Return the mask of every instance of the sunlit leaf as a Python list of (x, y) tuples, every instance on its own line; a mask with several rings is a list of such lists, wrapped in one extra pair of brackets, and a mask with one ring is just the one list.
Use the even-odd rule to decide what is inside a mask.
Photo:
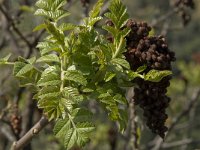
[(112, 63), (117, 64), (127, 69), (130, 69), (130, 65), (129, 64), (125, 59), (119, 58), (114, 58), (113, 60), (112, 58)]
[(158, 82), (162, 80), (163, 78), (172, 74), (172, 72), (168, 70), (161, 71), (157, 70), (150, 70), (144, 77), (144, 79), (150, 81), (154, 82)]
[(82, 74), (82, 73), (76, 70), (69, 70), (65, 72), (65, 79), (68, 80), (73, 81), (80, 84), (85, 85), (87, 84), (87, 80), (86, 79)]
[(36, 62), (39, 63), (40, 62), (44, 62), (48, 63), (55, 62), (60, 63), (60, 60), (58, 56), (54, 54), (48, 54), (50, 55), (45, 55), (39, 58), (39, 60), (38, 58)]

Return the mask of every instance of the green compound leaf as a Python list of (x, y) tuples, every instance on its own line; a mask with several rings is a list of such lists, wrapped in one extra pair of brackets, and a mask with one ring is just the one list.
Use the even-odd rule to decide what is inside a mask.
[[(46, 77), (44, 76), (51, 74), (59, 74), (60, 72), (60, 68), (57, 66), (50, 66), (44, 70), (42, 74), (42, 77)], [(59, 76), (60, 75), (58, 75), (58, 76)]]
[(49, 120), (57, 119), (63, 117), (61, 118), (66, 118), (66, 112), (68, 112), (72, 110), (72, 106), (71, 102), (63, 98), (57, 97), (53, 98), (47, 99), (39, 99), (38, 103), (38, 107), (43, 109), (45, 114), (47, 115)]
[[(65, 109), (66, 110), (68, 111), (66, 112), (71, 112), (73, 108), (73, 104), (74, 104), (71, 99), (61, 98), (61, 103), (63, 107), (64, 105)], [(66, 115), (66, 114), (64, 111), (65, 115)], [(65, 118), (64, 116), (63, 118)]]
[(72, 128), (67, 131), (67, 133), (65, 130), (64, 142), (64, 146), (68, 149), (69, 149), (76, 145), (80, 146), (84, 146), (86, 142), (88, 142), (89, 139), (88, 134), (92, 131), (94, 130), (94, 126), (90, 126), (92, 125), (89, 123), (80, 123), (76, 125), (76, 128)]
[(39, 79), (41, 74), (39, 70), (37, 70), (37, 68), (33, 66), (34, 63), (36, 59), (35, 57), (29, 58), (31, 59), (26, 59), (22, 57), (18, 57), (18, 61), (17, 61), (14, 63), (13, 74), (20, 82), (20, 86), (23, 87), (30, 86), (34, 87), (31, 89), (35, 90), (36, 84)]
[(120, 116), (119, 111), (119, 109), (116, 104), (114, 105), (107, 105), (106, 108), (109, 112), (109, 114), (108, 115), (111, 120), (115, 121), (119, 120)]
[(56, 21), (57, 21), (61, 19), (70, 15), (71, 14), (63, 10), (48, 11), (47, 11), (43, 9), (38, 9), (35, 11), (35, 15), (42, 16), (52, 19)]
[(107, 31), (113, 35), (113, 37), (116, 37), (119, 31), (115, 28), (111, 26), (103, 26), (102, 28)]
[(52, 4), (52, 0), (38, 0), (35, 5), (38, 7), (47, 11), (52, 9), (52, 7), (51, 7), (53, 3)]
[(96, 22), (100, 21), (100, 20), (104, 18), (101, 17), (97, 17), (93, 18), (89, 18), (89, 24), (88, 22), (89, 26), (94, 26)]
[(41, 30), (46, 28), (46, 24), (41, 24), (37, 26), (33, 29), (33, 32)]
[(125, 28), (122, 30), (121, 31), (119, 34), (120, 36), (118, 37), (123, 37), (124, 38), (128, 35), (131, 30), (129, 28)]
[(128, 76), (130, 80), (132, 80), (136, 78), (136, 77), (140, 77), (140, 78), (144, 79), (144, 75), (140, 74), (137, 72), (132, 71), (128, 71)]
[(76, 145), (79, 146), (84, 146), (87, 141), (88, 143), (89, 138), (89, 134), (94, 130), (94, 125), (90, 122), (87, 121), (83, 119), (81, 120), (75, 118), (79, 117), (77, 118), (83, 118), (83, 113), (85, 116), (85, 118), (91, 118), (89, 113), (88, 116), (86, 112), (87, 111), (79, 111), (83, 109), (75, 109), (70, 116), (70, 114), (68, 114), (68, 117), (64, 119), (59, 119), (54, 127), (54, 134), (63, 142), (66, 149), (68, 150), (74, 146)]
[(66, 31), (75, 29), (76, 25), (69, 23), (62, 23), (58, 28), (60, 29), (58, 30), (65, 31)]
[(118, 120), (120, 115), (119, 112), (119, 110), (116, 102), (113, 98), (109, 93), (103, 93), (97, 98), (101, 101), (100, 102), (104, 104), (107, 111), (108, 109), (109, 113), (108, 115), (111, 120)]
[(53, 0), (52, 8), (53, 10), (57, 10), (64, 6), (65, 5), (67, 1), (65, 0)]
[(101, 10), (101, 8), (104, 2), (104, 0), (98, 0), (98, 1), (90, 12), (89, 15), (90, 18), (96, 18), (99, 14)]
[(72, 115), (73, 116), (75, 116), (73, 120), (76, 124), (77, 121), (77, 123), (80, 122), (88, 122), (92, 121), (92, 113), (87, 109), (81, 108), (77, 108), (73, 110)]
[[(130, 81), (128, 77), (130, 69), (129, 63), (123, 58), (123, 54), (126, 49), (126, 42), (125, 37), (130, 31), (128, 28), (123, 28), (128, 18), (125, 6), (118, 0), (112, 0), (109, 8), (110, 12), (105, 15), (113, 21), (114, 27), (105, 26), (104, 29), (111, 33), (114, 38), (114, 43), (109, 43), (104, 37), (104, 35), (100, 35), (94, 27), (95, 23), (103, 18), (99, 16), (104, 0), (99, 0), (90, 12), (88, 17), (83, 20), (85, 24), (78, 26), (68, 23), (62, 23), (57, 21), (69, 15), (69, 13), (62, 9), (67, 0), (37, 0), (36, 6), (39, 8), (35, 13), (37, 15), (44, 16), (44, 23), (35, 28), (35, 30), (47, 29), (48, 34), (44, 41), (39, 43), (36, 47), (40, 49), (41, 57), (35, 62), (46, 62), (44, 63), (37, 63), (36, 65), (40, 66), (41, 74), (36, 82), (37, 92), (35, 97), (38, 101), (38, 107), (43, 109), (44, 113), (48, 116), (49, 120), (55, 120), (56, 124), (54, 128), (55, 135), (63, 142), (66, 149), (70, 149), (74, 146), (83, 146), (89, 139), (89, 133), (94, 130), (94, 126), (91, 122), (92, 114), (86, 109), (80, 108), (80, 103), (86, 99), (93, 98), (98, 99), (105, 110), (109, 115), (110, 119), (117, 121), (120, 125), (120, 130), (124, 132), (127, 122), (127, 111), (121, 109), (127, 107), (127, 102), (120, 87), (120, 83), (127, 83)], [(15, 67), (16, 75), (24, 66), (34, 64), (36, 59), (30, 60), (22, 60), (19, 65)], [(139, 77), (141, 72), (142, 68), (135, 72)], [(98, 91), (98, 86), (102, 87), (103, 91)], [(25, 72), (27, 71), (22, 71), (22, 76)], [(70, 33), (69, 30), (75, 30)], [(65, 35), (69, 33), (70, 37)]]
[(89, 87), (87, 87), (83, 89), (82, 92), (86, 93), (90, 93), (94, 91), (95, 90)]
[(64, 139), (64, 146), (68, 149), (72, 148), (73, 146), (74, 145), (75, 145), (78, 138), (77, 136), (78, 136), (77, 130), (76, 130), (73, 128), (72, 128), (67, 131), (65, 131), (65, 136), (63, 137)]
[(61, 19), (67, 16), (69, 16), (69, 13), (61, 8), (61, 7), (65, 5), (66, 1), (67, 0), (41, 0), (37, 1), (35, 5), (40, 9), (38, 9), (35, 11), (35, 15), (42, 16), (43, 16), (47, 18), (55, 21), (56, 22)]
[(143, 66), (138, 67), (136, 71), (137, 73), (141, 73), (141, 72), (145, 71), (145, 70), (147, 67), (147, 65), (143, 65)]
[(65, 115), (65, 106), (62, 100), (62, 99), (57, 98), (53, 98), (51, 99), (40, 99), (38, 102), (38, 108), (42, 108), (44, 112), (44, 114), (46, 114), (49, 120), (57, 119), (60, 118), (60, 117)]
[(127, 126), (128, 120), (128, 112), (125, 110), (119, 109), (120, 117), (119, 121), (118, 119), (119, 127), (119, 128), (122, 134), (124, 132)]
[(87, 80), (86, 79), (80, 71), (74, 70), (69, 70), (65, 72), (65, 79), (71, 81), (73, 81), (82, 85), (86, 85), (87, 84)]
[(48, 54), (50, 55), (45, 55), (39, 58), (39, 60), (38, 58), (36, 62), (38, 63), (41, 62), (49, 63), (54, 62), (60, 63), (60, 61), (59, 57), (55, 54)]
[[(17, 73), (16, 76), (19, 77), (23, 76), (27, 73), (34, 69), (33, 65), (29, 64), (24, 65)], [(20, 65), (16, 63), (15, 66)]]
[(82, 25), (90, 30), (92, 29), (96, 22), (97, 22), (102, 19), (104, 19), (100, 16), (99, 16), (101, 9), (101, 8), (103, 4), (104, 0), (98, 0), (98, 2), (94, 5), (93, 9), (89, 12), (89, 17), (85, 18), (84, 19), (84, 25)]
[(110, 19), (111, 19), (114, 24), (117, 28), (118, 29), (122, 28), (125, 24), (127, 21), (129, 16), (128, 15), (126, 7), (124, 6), (120, 0), (112, 0), (112, 1), (109, 7), (110, 12), (106, 13), (105, 16)]
[(79, 103), (79, 102), (83, 101), (83, 96), (79, 94), (78, 89), (77, 88), (69, 87), (65, 87), (63, 90), (63, 95), (66, 99), (70, 100), (73, 104)]
[(14, 63), (14, 65), (13, 74), (18, 77), (22, 77), (27, 73), (33, 70), (34, 69), (33, 65), (18, 61)]
[(46, 86), (44, 87), (39, 91), (38, 96), (39, 99), (50, 99), (58, 97), (60, 97), (61, 93), (60, 94), (60, 90), (58, 86)]
[(104, 78), (105, 82), (107, 82), (113, 79), (116, 75), (115, 73), (110, 72), (106, 72), (106, 74)]
[(38, 93), (36, 97), (37, 100), (38, 98), (38, 107), (43, 109), (45, 114), (47, 115), (49, 120), (56, 119), (60, 118), (61, 116), (64, 117), (65, 117), (66, 114), (64, 113), (68, 110), (72, 108), (71, 103), (67, 100), (61, 97), (62, 94), (61, 94), (59, 86), (55, 86), (49, 85), (51, 86), (46, 86), (41, 89)]
[(127, 101), (125, 97), (124, 97), (120, 94), (116, 94), (113, 98), (114, 100), (120, 104), (126, 105), (127, 103)]
[(27, 60), (28, 63), (32, 65), (36, 62), (36, 57), (35, 56), (28, 59)]
[(71, 123), (69, 119), (67, 118), (65, 119), (60, 119), (57, 121), (55, 126), (54, 127), (53, 131), (56, 136), (57, 137), (61, 139), (64, 144), (64, 141), (63, 136), (64, 138), (66, 133), (69, 129), (70, 131), (71, 125)]
[(88, 134), (92, 132), (95, 128), (93, 124), (89, 122), (79, 122), (81, 123), (77, 123), (77, 131), (79, 135), (79, 137), (77, 141), (77, 144), (81, 146), (84, 146), (87, 141), (88, 143), (89, 137), (88, 137), (89, 135)]
[(44, 55), (50, 52), (54, 51), (60, 53), (62, 52), (60, 48), (58, 43), (48, 42), (50, 41), (45, 41), (43, 42), (39, 42), (37, 46), (37, 48), (39, 48), (41, 55)]
[(119, 65), (127, 69), (130, 69), (130, 65), (129, 64), (125, 59), (119, 58), (114, 58), (114, 60), (113, 58), (111, 62), (115, 64)]
[(0, 64), (6, 64), (4, 63), (8, 62), (9, 58), (10, 58), (11, 54), (6, 55), (5, 57), (0, 59)]
[(47, 21), (45, 22), (47, 31), (52, 35), (53, 35), (53, 37), (60, 43), (58, 44), (64, 45), (64, 34), (59, 30), (58, 29), (55, 24), (56, 23), (54, 23)]
[(167, 70), (162, 71), (156, 70), (152, 69), (154, 70), (150, 70), (144, 77), (145, 80), (154, 82), (158, 82), (162, 80), (163, 78), (172, 74), (172, 72)]
[(54, 86), (58, 85), (57, 86), (61, 84), (60, 75), (58, 71), (57, 72), (56, 68), (52, 67), (50, 67), (45, 70), (43, 72), (40, 79), (37, 83), (37, 86)]

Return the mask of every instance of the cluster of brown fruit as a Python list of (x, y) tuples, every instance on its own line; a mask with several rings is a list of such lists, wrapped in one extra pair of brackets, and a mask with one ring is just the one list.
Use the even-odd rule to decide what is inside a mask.
[(167, 132), (167, 127), (165, 126), (165, 122), (168, 117), (166, 113), (165, 114), (165, 110), (168, 106), (170, 101), (170, 98), (167, 96), (166, 95), (167, 90), (166, 89), (169, 85), (170, 84), (169, 82), (170, 78), (165, 78), (160, 82), (156, 83), (142, 80), (143, 79), (137, 79), (134, 81), (138, 84), (138, 88), (135, 88), (134, 91), (134, 95), (133, 100), (134, 98), (135, 105), (139, 105), (143, 110), (143, 114), (146, 119), (146, 124), (151, 130), (153, 132), (159, 135), (160, 135), (160, 137), (164, 138), (165, 134), (166, 130)]
[(183, 21), (183, 24), (184, 26), (188, 24), (191, 19), (191, 15), (190, 14), (187, 10), (188, 9), (194, 9), (195, 7), (195, 2), (194, 4), (193, 0), (176, 0), (174, 4), (174, 7), (178, 8), (178, 13), (180, 14)]
[(10, 122), (13, 130), (15, 134), (15, 135), (19, 135), (21, 131), (21, 123), (22, 119), (21, 116), (14, 114), (12, 114), (10, 118)]
[(132, 70), (135, 70), (142, 65), (146, 64), (148, 68), (147, 71), (149, 71), (149, 69), (164, 70), (170, 70), (171, 66), (170, 62), (175, 60), (175, 56), (174, 52), (170, 51), (166, 42), (165, 38), (162, 36), (148, 36), (149, 32), (151, 29), (146, 23), (142, 22), (143, 23), (138, 23), (132, 20), (128, 20), (127, 27), (131, 28), (131, 30), (130, 34), (126, 37), (127, 43), (127, 47), (128, 51), (125, 54), (125, 55), (127, 59), (130, 63)]
[[(152, 69), (161, 70), (171, 70), (171, 62), (175, 60), (175, 56), (174, 52), (170, 51), (166, 42), (165, 38), (161, 36), (148, 36), (151, 28), (147, 23), (143, 22), (139, 23), (131, 19), (127, 22), (126, 26), (132, 30), (126, 37), (127, 43), (127, 52), (123, 55), (125, 55), (126, 59), (130, 64), (132, 71), (136, 71), (138, 67), (145, 65), (148, 66), (144, 73)], [(135, 104), (140, 106), (144, 111), (144, 115), (147, 120), (146, 124), (153, 132), (160, 135), (163, 139), (168, 128), (164, 125), (167, 118), (167, 114), (165, 113), (165, 109), (167, 108), (170, 101), (170, 97), (166, 96), (167, 88), (170, 84), (169, 80), (172, 78), (169, 76), (164, 78), (159, 82), (154, 82), (146, 81), (140, 78), (136, 78), (133, 82), (137, 83), (138, 87), (134, 89), (134, 97), (133, 97)]]
[(193, 0), (176, 0), (174, 4), (176, 7), (180, 7), (182, 5), (186, 7), (188, 7), (194, 9), (195, 4), (194, 4)]

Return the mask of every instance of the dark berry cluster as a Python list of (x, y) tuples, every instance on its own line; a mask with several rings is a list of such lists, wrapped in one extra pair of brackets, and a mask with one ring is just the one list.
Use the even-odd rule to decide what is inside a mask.
[(165, 38), (162, 36), (148, 36), (151, 29), (152, 28), (145, 23), (146, 22), (138, 23), (131, 19), (127, 22), (127, 27), (131, 28), (131, 32), (129, 34), (126, 38), (127, 42), (127, 50), (129, 50), (125, 53), (126, 59), (130, 62), (131, 68), (132, 70), (136, 70), (139, 67), (145, 64), (147, 65), (147, 72), (151, 69), (162, 70), (170, 70), (171, 68), (171, 61), (175, 61), (175, 56), (174, 52), (170, 51), (166, 42)]
[(13, 131), (16, 136), (18, 137), (21, 131), (21, 126), (22, 118), (19, 114), (19, 110), (17, 105), (13, 105), (11, 108), (10, 123)]
[(179, 12), (183, 21), (183, 24), (186, 25), (188, 24), (191, 19), (191, 16), (187, 10), (189, 7), (189, 9), (193, 9), (195, 8), (195, 4), (194, 4), (193, 0), (176, 0), (174, 4), (175, 7), (179, 8), (178, 10), (178, 14)]
[(165, 134), (166, 130), (167, 132), (167, 127), (165, 126), (165, 122), (168, 117), (166, 113), (165, 114), (165, 110), (168, 106), (170, 101), (170, 98), (167, 96), (166, 95), (167, 90), (166, 89), (169, 85), (170, 84), (169, 82), (170, 78), (166, 78), (161, 81), (162, 82), (157, 83), (146, 81), (145, 81), (142, 79), (137, 78), (134, 82), (135, 82), (138, 84), (138, 88), (135, 88), (134, 91), (134, 97), (133, 97), (135, 105), (139, 105), (143, 110), (143, 115), (146, 119), (146, 124), (152, 131), (153, 132), (159, 135), (160, 135), (160, 137), (164, 138)]
[(16, 135), (19, 135), (21, 131), (21, 116), (14, 114), (12, 114), (10, 118), (10, 122), (13, 130)]
[(130, 34), (126, 37), (127, 41), (127, 46), (130, 47), (135, 47), (137, 46), (139, 41), (141, 40), (139, 39), (143, 39), (143, 38), (148, 36), (150, 31), (151, 31), (151, 27), (145, 22), (139, 22), (139, 23), (131, 19), (130, 18), (127, 22), (126, 27), (131, 28)]
[[(131, 32), (126, 36), (127, 44), (127, 52), (124, 54), (128, 62), (130, 63), (131, 69), (135, 71), (140, 66), (144, 65), (148, 66), (144, 73), (152, 69), (161, 70), (171, 70), (171, 62), (175, 60), (175, 56), (174, 52), (170, 51), (166, 42), (165, 38), (161, 36), (148, 36), (151, 29), (145, 22), (138, 23), (131, 19), (127, 23), (127, 27), (131, 28)], [(166, 94), (167, 90), (165, 89), (169, 86), (171, 77), (164, 77), (160, 82), (156, 82), (144, 81), (143, 79), (137, 78), (133, 81), (139, 86), (134, 89), (134, 97), (133, 97), (135, 104), (140, 106), (144, 111), (144, 115), (147, 120), (147, 126), (155, 133), (160, 135), (163, 139), (168, 128), (164, 125), (167, 118), (167, 113), (166, 115), (165, 110), (170, 102), (170, 98)]]
[[(175, 60), (175, 53), (169, 50), (164, 38), (161, 36), (158, 37), (154, 36), (152, 37), (145, 37), (139, 40), (139, 42), (134, 46), (131, 45), (128, 49), (127, 53), (125, 53), (125, 55), (127, 59), (130, 63), (132, 69), (134, 70), (141, 66), (142, 65), (146, 64), (148, 69), (147, 69), (149, 72), (149, 69), (164, 70), (169, 70), (171, 69), (171, 65), (170, 62)], [(128, 42), (129, 42), (128, 38), (127, 41)]]
[(181, 7), (181, 5), (189, 8), (194, 9), (195, 5), (193, 1), (194, 0), (176, 0), (174, 4), (176, 7)]

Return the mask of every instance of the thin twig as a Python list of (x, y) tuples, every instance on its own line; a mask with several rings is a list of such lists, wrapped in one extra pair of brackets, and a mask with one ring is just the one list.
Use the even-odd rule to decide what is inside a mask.
[(31, 47), (31, 44), (21, 32), (15, 25), (15, 24), (12, 18), (8, 15), (3, 7), (4, 6), (0, 6), (0, 10), (3, 14), (7, 20), (10, 24), (13, 29), (20, 38), (26, 43), (28, 47)]
[[(130, 145), (131, 150), (137, 150), (139, 149), (138, 140), (137, 129), (136, 116), (135, 106), (133, 98), (134, 94), (134, 88), (129, 88), (127, 91), (126, 97), (129, 102), (129, 115), (130, 117), (129, 122), (130, 134), (128, 134), (128, 140), (129, 138), (128, 143), (129, 141), (128, 145)], [(127, 147), (126, 148), (127, 150)]]
[(161, 31), (161, 35), (166, 36), (168, 32), (170, 25), (170, 19), (168, 19), (168, 21), (167, 19), (163, 25), (163, 27)]
[(174, 8), (164, 15), (158, 18), (159, 19), (154, 19), (150, 25), (153, 27), (154, 27), (158, 26), (156, 25), (166, 20), (172, 16), (180, 10), (180, 8), (178, 7), (174, 7)]
[(36, 107), (36, 101), (35, 101), (32, 99), (33, 95), (32, 93), (28, 93), (28, 96), (27, 101), (25, 105), (26, 105), (26, 108), (23, 113), (22, 117), (23, 121), (22, 126), (22, 130), (20, 134), (21, 137), (26, 134), (26, 132), (30, 129), (32, 125), (34, 112)]
[(183, 117), (191, 111), (189, 110), (191, 110), (198, 99), (200, 95), (200, 89), (197, 89), (193, 94), (190, 101), (189, 102), (180, 114), (175, 118), (173, 122), (169, 127), (168, 132), (166, 136), (168, 136), (170, 131), (174, 128), (174, 127), (181, 119)]
[(23, 55), (23, 51), (21, 49), (19, 45), (19, 42), (17, 42), (17, 38), (16, 38), (14, 33), (12, 32), (11, 31), (9, 27), (10, 27), (10, 23), (8, 21), (5, 17), (4, 15), (1, 19), (2, 25), (2, 30), (4, 34), (5, 32), (5, 37), (4, 35), (5, 41), (5, 46), (6, 46), (8, 41), (10, 41), (9, 45), (10, 45), (13, 50), (21, 55)]
[(19, 101), (21, 98), (25, 90), (25, 87), (20, 87), (17, 92), (17, 93), (14, 98), (14, 100), (13, 100), (15, 105), (18, 105)]
[[(28, 93), (28, 96), (25, 108), (26, 108), (23, 113), (22, 118), (23, 122), (22, 123), (22, 129), (20, 134), (20, 138), (21, 137), (27, 133), (32, 126), (33, 125), (33, 121), (34, 113), (36, 106), (36, 101), (33, 101), (32, 96), (33, 98), (33, 94), (32, 93)], [(30, 142), (29, 144), (27, 144), (24, 148), (24, 150), (32, 150), (32, 147)]]
[(11, 148), (11, 150), (19, 150), (26, 146), (32, 139), (35, 136), (49, 123), (48, 119), (44, 116), (28, 131), (21, 139), (17, 140), (19, 141), (14, 142)]
[(162, 146), (162, 148), (166, 148), (165, 149), (179, 146), (191, 144), (198, 143), (200, 143), (200, 140), (185, 139), (183, 140), (177, 141), (168, 143), (164, 143)]
[(14, 142), (16, 139), (14, 135), (13, 137), (13, 135), (9, 129), (8, 126), (0, 126), (0, 133), (2, 133), (10, 142)]

